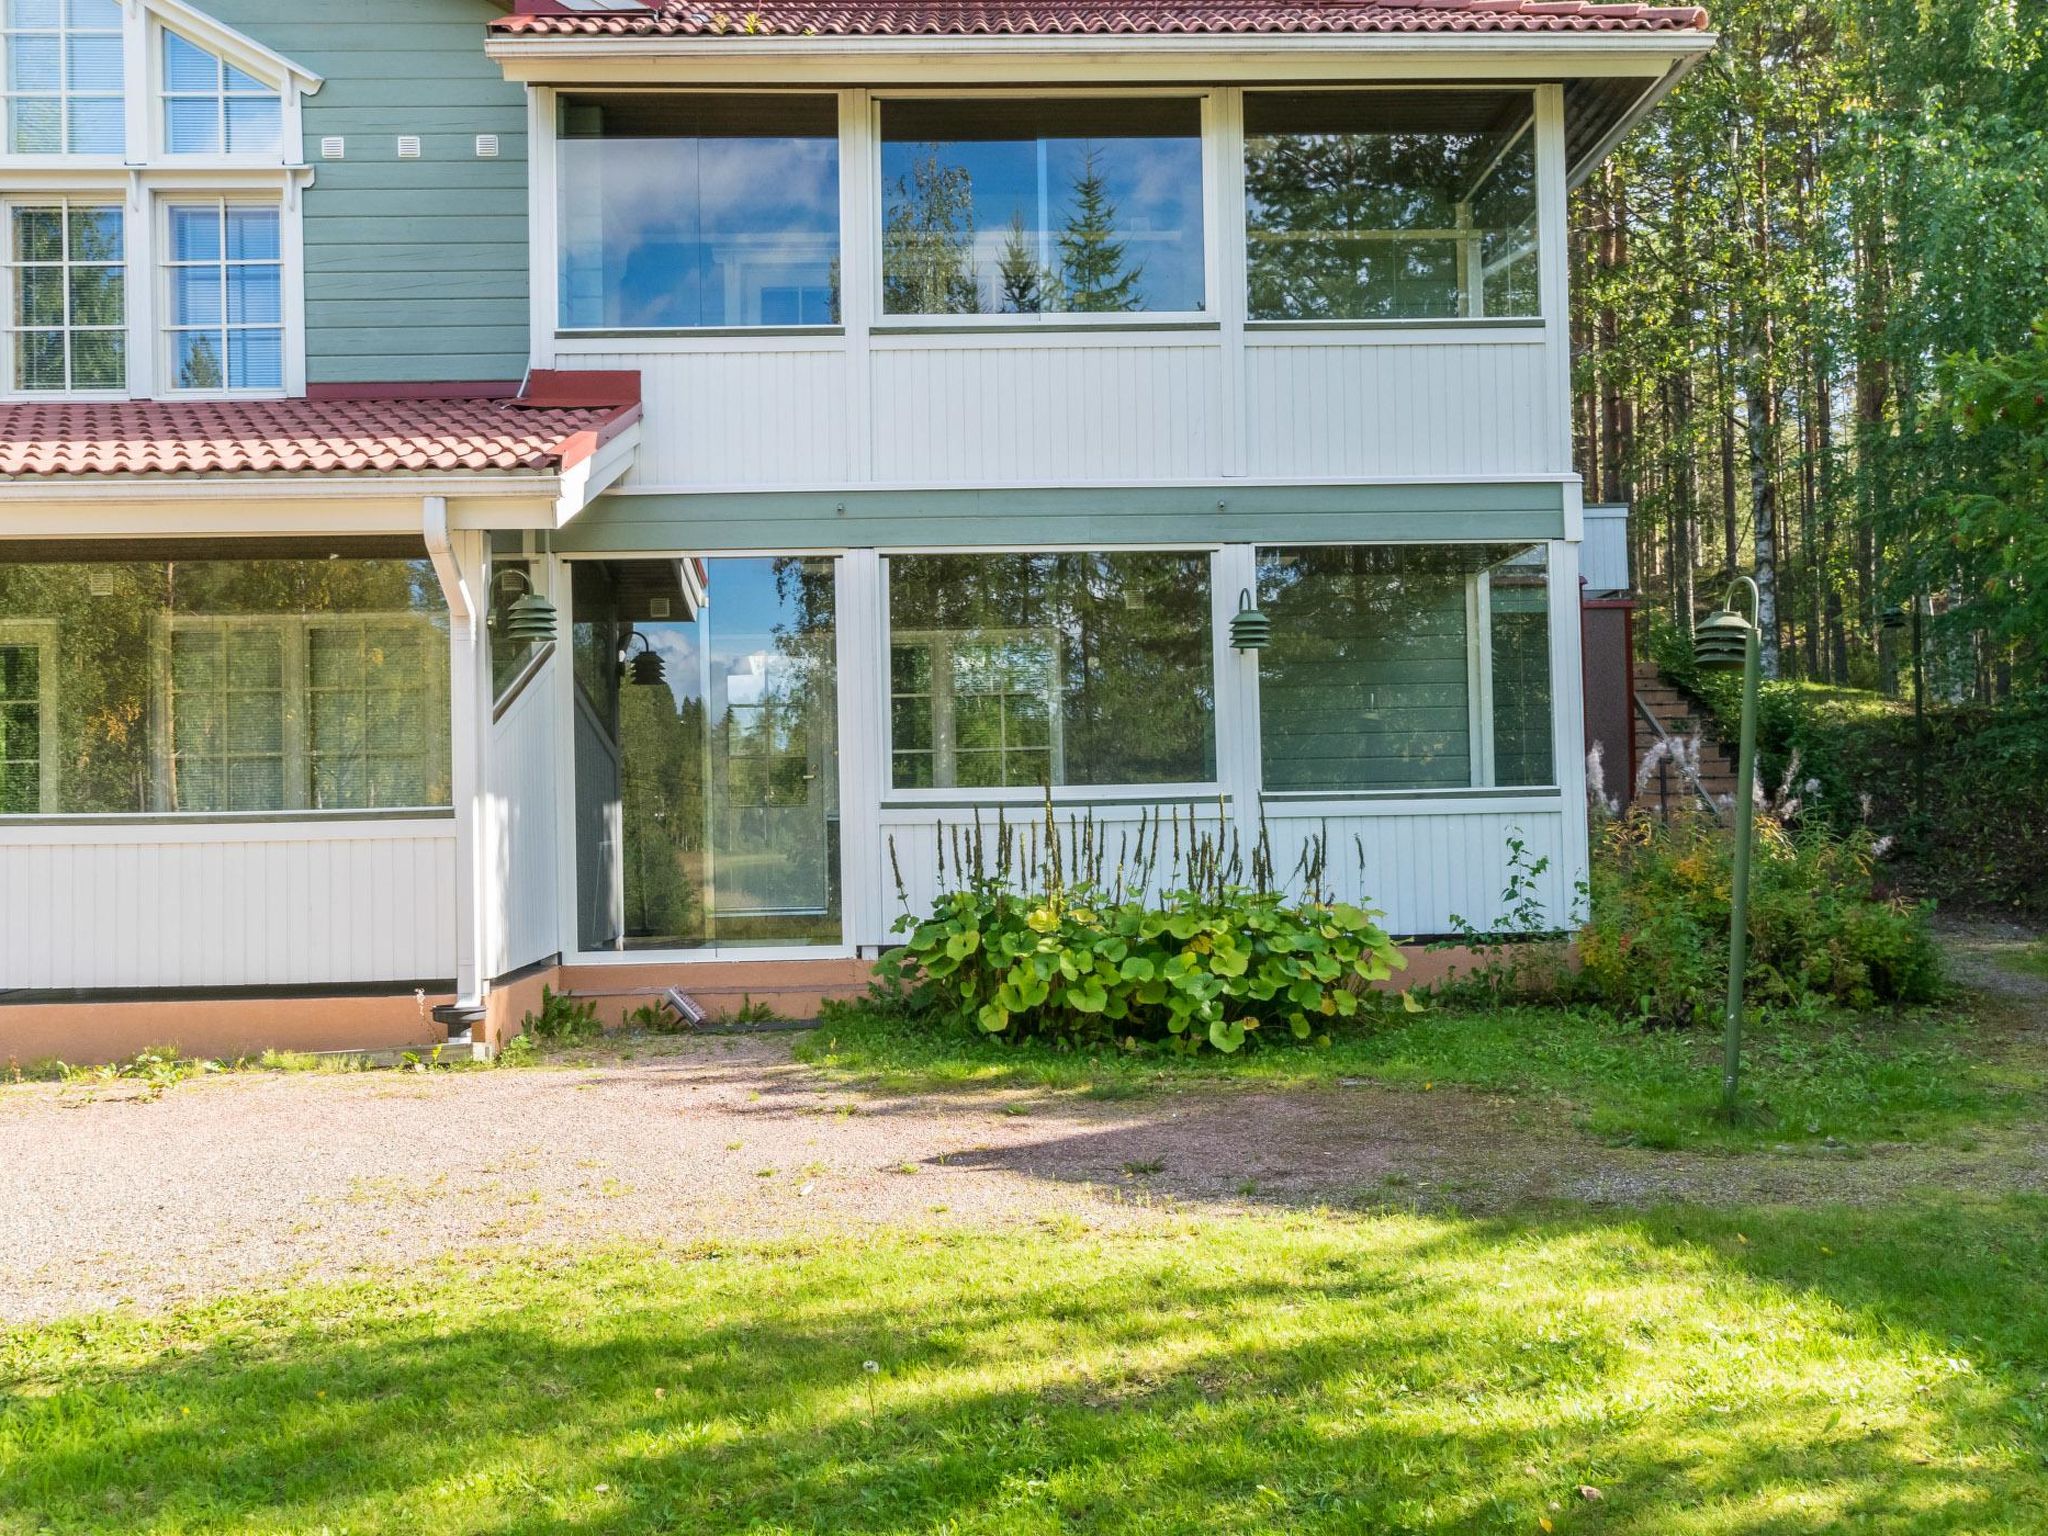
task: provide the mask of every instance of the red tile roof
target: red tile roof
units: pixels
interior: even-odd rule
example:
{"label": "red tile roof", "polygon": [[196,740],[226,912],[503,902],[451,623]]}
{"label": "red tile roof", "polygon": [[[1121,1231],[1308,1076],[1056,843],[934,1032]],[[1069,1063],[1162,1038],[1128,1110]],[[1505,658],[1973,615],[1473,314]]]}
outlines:
{"label": "red tile roof", "polygon": [[826,0],[737,0],[654,0],[650,8],[602,14],[551,11],[557,0],[522,0],[522,9],[550,14],[516,14],[493,22],[494,31],[528,36],[681,37],[722,35],[945,36],[1107,34],[1411,34],[1672,32],[1706,29],[1706,9],[1695,5],[1596,4],[1581,0],[920,0],[830,3]]}
{"label": "red tile roof", "polygon": [[434,473],[553,473],[581,462],[640,417],[636,375],[630,392],[563,390],[516,399],[507,385],[497,395],[346,392],[335,398],[233,401],[29,402],[0,405],[0,477],[216,474],[315,475]]}

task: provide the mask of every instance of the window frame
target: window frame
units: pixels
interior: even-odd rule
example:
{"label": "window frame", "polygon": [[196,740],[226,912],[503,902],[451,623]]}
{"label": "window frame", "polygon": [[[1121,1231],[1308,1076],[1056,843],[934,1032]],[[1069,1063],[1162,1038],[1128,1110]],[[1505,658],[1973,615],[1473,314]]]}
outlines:
{"label": "window frame", "polygon": [[[149,119],[150,143],[154,152],[168,163],[184,165],[200,162],[259,165],[289,163],[297,125],[295,107],[297,94],[289,80],[275,80],[274,71],[263,68],[251,56],[194,35],[192,30],[155,16],[145,28],[145,46],[149,69],[146,110]],[[235,152],[228,147],[227,117],[229,101],[272,99],[278,106],[278,143],[272,150]],[[220,147],[208,150],[176,150],[171,143],[169,110],[172,100],[211,100],[215,105]],[[211,56],[216,64],[217,90],[211,93],[170,90],[166,53],[172,36]],[[260,82],[263,91],[235,91],[228,88],[227,73],[231,69]]]}
{"label": "window frame", "polygon": [[[297,220],[282,198],[235,189],[182,189],[162,191],[156,198],[150,222],[154,237],[151,330],[154,392],[162,398],[188,400],[283,398],[303,391],[303,359],[302,284]],[[175,338],[185,333],[218,334],[225,344],[234,331],[279,333],[280,365],[278,385],[236,388],[228,385],[228,356],[223,352],[223,385],[218,388],[187,388],[176,383],[177,348]],[[227,318],[227,272],[236,267],[276,266],[279,271],[279,321],[275,324],[231,323]],[[175,272],[214,266],[221,272],[222,320],[217,326],[180,326],[175,323]],[[221,257],[216,261],[179,261],[172,256],[171,211],[211,204],[219,210],[222,226]],[[278,257],[255,260],[227,256],[225,222],[228,211],[240,207],[272,211],[277,219]]]}
{"label": "window frame", "polygon": [[[18,94],[6,86],[7,73],[11,68],[11,39],[22,32],[12,25],[12,7],[8,0],[0,0],[0,164],[39,165],[124,165],[135,148],[135,115],[132,102],[136,56],[133,41],[136,19],[133,7],[121,1],[121,19],[119,27],[76,32],[61,19],[57,31],[31,30],[26,35],[59,38],[59,76],[54,93],[26,92],[27,99],[56,101],[59,115],[61,148],[55,151],[18,151],[10,148],[7,129],[12,103]],[[120,92],[74,92],[68,82],[69,39],[73,36],[120,38],[124,73]],[[123,146],[117,151],[71,151],[69,103],[74,99],[112,99],[122,101]]]}
{"label": "window frame", "polygon": [[[881,808],[943,808],[972,805],[1043,807],[1048,792],[1037,786],[896,787],[894,783],[893,655],[892,560],[920,556],[999,556],[1007,554],[1153,554],[1205,557],[1209,590],[1208,660],[1213,698],[1211,721],[1212,775],[1205,780],[1134,784],[1053,784],[1050,795],[1059,804],[1163,803],[1196,800],[1210,806],[1227,797],[1225,759],[1230,748],[1222,732],[1232,678],[1228,624],[1222,595],[1230,546],[1203,542],[1147,543],[1092,542],[1084,545],[937,545],[891,546],[879,553],[874,617],[879,674],[871,690],[877,720],[872,743]],[[1055,701],[1049,711],[1055,748],[1063,741],[1063,712]],[[912,629],[905,633],[926,636],[930,630]],[[1234,595],[1227,611],[1236,611]]]}
{"label": "window frame", "polygon": [[1553,709],[1549,780],[1540,784],[1502,784],[1497,781],[1497,701],[1494,694],[1491,572],[1534,551],[1542,557],[1530,564],[1544,575],[1546,662],[1555,688],[1554,623],[1556,601],[1551,582],[1550,547],[1556,540],[1547,539],[1453,540],[1437,544],[1412,541],[1343,540],[1314,542],[1256,542],[1249,545],[1254,603],[1264,600],[1257,581],[1261,556],[1290,551],[1345,549],[1432,550],[1521,544],[1520,553],[1506,561],[1463,574],[1467,755],[1465,783],[1426,785],[1354,785],[1276,789],[1266,784],[1265,733],[1265,672],[1256,667],[1248,703],[1260,799],[1279,805],[1358,801],[1560,794],[1562,762]]}
{"label": "window frame", "polygon": [[[1226,306],[1222,301],[1223,268],[1219,238],[1222,200],[1219,190],[1219,87],[1156,86],[1135,88],[1108,85],[971,91],[937,88],[877,89],[867,94],[866,254],[870,275],[865,300],[871,318],[868,328],[876,336],[986,332],[1036,335],[1069,331],[1221,331]],[[1192,100],[1198,103],[1204,297],[1208,308],[1194,311],[1149,310],[1101,313],[1056,311],[1029,314],[891,315],[884,310],[886,239],[883,114],[888,102],[912,100],[981,101],[1136,99]]]}
{"label": "window frame", "polygon": [[[1238,193],[1235,234],[1242,245],[1237,261],[1239,286],[1235,299],[1247,335],[1366,332],[1409,333],[1436,331],[1539,333],[1551,325],[1553,303],[1548,269],[1551,261],[1544,238],[1545,203],[1550,191],[1544,153],[1543,84],[1531,82],[1415,81],[1333,83],[1305,82],[1247,85],[1241,91],[1235,149],[1238,164],[1230,169]],[[1533,159],[1533,180],[1537,308],[1532,314],[1520,316],[1461,315],[1417,317],[1320,318],[1260,318],[1252,315],[1251,202],[1247,160],[1251,135],[1245,127],[1244,104],[1257,96],[1413,94],[1418,91],[1527,95],[1530,110],[1527,122],[1508,147],[1527,139]]]}
{"label": "window frame", "polygon": [[[363,816],[408,816],[447,813],[451,806],[420,804],[325,807],[313,804],[318,757],[312,734],[312,703],[318,690],[311,680],[312,635],[322,628],[360,633],[372,622],[419,625],[430,638],[438,632],[430,617],[413,610],[346,610],[308,613],[222,614],[158,614],[151,686],[155,712],[149,744],[154,797],[163,811],[147,813],[207,820],[236,817]],[[177,764],[173,637],[179,632],[218,634],[267,629],[281,636],[281,681],[278,693],[282,713],[279,758],[284,798],[301,802],[254,810],[176,808]],[[452,684],[448,671],[429,667],[424,691],[426,719],[447,718]],[[223,765],[232,760],[225,749],[214,757]],[[448,769],[453,794],[452,759]]]}
{"label": "window frame", "polygon": [[54,685],[61,639],[57,621],[48,619],[9,619],[0,619],[0,648],[31,648],[37,653],[37,689],[35,698],[38,738],[37,811],[0,814],[0,825],[12,817],[57,815],[61,801],[59,731],[60,702]]}
{"label": "window frame", "polygon": [[[0,282],[6,286],[0,297],[0,378],[0,398],[23,401],[72,402],[112,401],[129,398],[135,371],[135,310],[137,295],[134,226],[125,200],[116,193],[76,193],[66,190],[45,194],[21,190],[0,195]],[[14,252],[13,221],[17,209],[55,208],[64,227],[64,254],[56,269],[64,273],[65,324],[53,330],[64,339],[66,385],[60,389],[27,388],[18,377],[15,340],[24,333],[54,333],[51,327],[24,325],[17,316],[18,288],[14,275],[22,266],[49,267],[52,263],[19,261]],[[121,261],[76,263],[87,267],[118,267],[121,271],[123,321],[117,326],[74,326],[71,322],[70,212],[74,206],[114,210],[121,218]],[[71,337],[78,331],[120,335],[122,342],[123,380],[119,385],[79,388],[72,385]]]}
{"label": "window frame", "polygon": [[[530,94],[529,119],[533,149],[529,169],[529,245],[534,256],[530,300],[537,342],[543,338],[573,343],[649,337],[671,343],[752,337],[806,340],[841,338],[847,333],[848,292],[845,279],[851,166],[842,90],[834,86],[658,83],[643,85],[592,83],[537,89]],[[834,258],[841,268],[840,320],[821,323],[634,327],[565,325],[561,314],[565,282],[562,162],[562,146],[570,141],[560,128],[565,98],[651,95],[706,96],[790,95],[820,98],[831,102],[835,128],[831,136],[838,184],[834,201]]]}

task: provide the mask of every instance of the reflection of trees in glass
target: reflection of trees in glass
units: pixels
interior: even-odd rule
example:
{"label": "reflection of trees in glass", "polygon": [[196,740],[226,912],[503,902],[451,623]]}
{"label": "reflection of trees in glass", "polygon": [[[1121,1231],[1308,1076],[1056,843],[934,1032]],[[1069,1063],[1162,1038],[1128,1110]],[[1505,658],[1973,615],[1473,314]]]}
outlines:
{"label": "reflection of trees in glass", "polygon": [[972,259],[974,224],[972,183],[966,168],[944,165],[939,144],[933,144],[896,183],[884,226],[884,312],[890,314],[974,314],[981,308]]}
{"label": "reflection of trees in glass", "polygon": [[1050,301],[1058,279],[1038,259],[1034,243],[1027,233],[1021,213],[1013,213],[1008,237],[998,266],[999,309],[1005,313],[1034,314],[1059,305]]}
{"label": "reflection of trees in glass", "polygon": [[201,335],[191,338],[189,344],[182,347],[178,373],[178,388],[191,390],[217,390],[224,387],[225,373],[214,337]]}
{"label": "reflection of trees in glass", "polygon": [[704,704],[699,698],[677,699],[667,686],[627,686],[619,690],[624,849],[625,924],[628,936],[698,939],[705,935],[704,915],[696,881],[704,844]]}
{"label": "reflection of trees in glass", "polygon": [[[1534,156],[1528,134],[1510,148],[1503,133],[1393,132],[1267,132],[1247,137],[1246,164],[1250,313],[1257,319],[1456,317],[1479,280],[1472,258],[1460,261],[1458,230],[1474,231],[1467,247],[1480,264],[1505,263],[1528,245],[1533,268]],[[1516,272],[1488,274],[1485,312],[1492,314],[1533,314],[1533,280]]]}
{"label": "reflection of trees in glass", "polygon": [[[1164,553],[893,556],[890,561],[890,626],[893,634],[954,634],[966,641],[951,650],[968,664],[988,650],[975,637],[1013,644],[1017,636],[1052,636],[1059,649],[1052,685],[1062,761],[1053,765],[1053,782],[1074,785],[1205,782],[1214,771],[1208,560],[1204,554]],[[967,693],[975,692],[974,678],[962,678]]]}
{"label": "reflection of trees in glass", "polygon": [[1099,167],[1096,148],[1089,146],[1073,184],[1073,204],[1059,240],[1065,308],[1077,312],[1114,312],[1135,310],[1142,304],[1138,285],[1143,275],[1143,264],[1127,265],[1127,244],[1115,238],[1118,210]]}
{"label": "reflection of trees in glass", "polygon": [[[170,809],[170,723],[163,714],[170,694],[174,625],[225,619],[229,649],[240,632],[260,649],[288,631],[305,632],[295,652],[308,670],[288,691],[304,708],[325,701],[332,722],[345,697],[373,715],[357,732],[352,713],[343,725],[347,749],[366,764],[381,754],[389,765],[424,749],[424,786],[416,772],[401,774],[411,802],[422,788],[432,804],[448,800],[446,710],[437,710],[403,740],[371,740],[371,727],[399,720],[390,695],[400,682],[387,662],[393,643],[371,643],[382,633],[436,670],[447,660],[439,587],[425,561],[345,558],[71,564],[0,563],[0,630],[48,636],[45,650],[56,663],[38,682],[59,734],[53,761],[60,809],[71,814],[118,814]],[[352,634],[348,677],[314,678],[314,630]],[[314,720],[294,723],[309,777],[283,788],[279,809],[307,805],[319,750]],[[382,616],[367,629],[344,622],[350,614]],[[393,781],[366,767],[365,787]],[[435,677],[412,665],[412,681],[424,686]],[[336,657],[330,646],[318,655],[330,665]],[[224,667],[242,653],[222,651]],[[233,626],[236,619],[273,621]],[[445,699],[444,680],[431,691]]]}

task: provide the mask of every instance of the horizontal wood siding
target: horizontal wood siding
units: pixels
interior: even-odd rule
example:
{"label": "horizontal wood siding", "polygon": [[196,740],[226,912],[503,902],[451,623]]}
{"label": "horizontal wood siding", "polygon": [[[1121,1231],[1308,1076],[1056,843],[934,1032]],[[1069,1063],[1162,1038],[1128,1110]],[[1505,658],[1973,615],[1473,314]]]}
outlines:
{"label": "horizontal wood siding", "polygon": [[1245,352],[1247,473],[1255,477],[1365,477],[1478,476],[1568,472],[1547,351],[1538,332],[1530,341],[1449,344],[1287,343],[1255,334]]}
{"label": "horizontal wood siding", "polygon": [[384,821],[22,826],[0,828],[0,990],[425,982],[450,977],[455,971],[455,835],[452,817]]}
{"label": "horizontal wood siding", "polygon": [[[485,26],[502,12],[487,0],[348,0],[344,5],[251,0],[199,0],[213,17],[326,78],[323,88],[304,102],[305,160],[316,169],[305,199],[308,382],[520,379],[529,365],[525,93],[484,56]],[[499,135],[499,159],[477,159],[473,141],[483,132]],[[346,159],[322,161],[318,141],[336,135],[346,138]],[[422,138],[421,158],[399,161],[395,141],[403,133]]]}
{"label": "horizontal wood siding", "polygon": [[526,685],[490,730],[486,763],[486,817],[490,886],[498,897],[488,929],[484,970],[491,978],[561,951],[556,912],[559,895],[556,842],[556,668],[566,664],[558,652]]}

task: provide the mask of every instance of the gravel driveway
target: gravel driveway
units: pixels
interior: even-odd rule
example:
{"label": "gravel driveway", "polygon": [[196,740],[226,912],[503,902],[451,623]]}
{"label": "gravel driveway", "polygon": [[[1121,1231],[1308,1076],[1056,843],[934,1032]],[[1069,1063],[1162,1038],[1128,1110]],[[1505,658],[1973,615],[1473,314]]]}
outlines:
{"label": "gravel driveway", "polygon": [[1612,1203],[1888,1198],[1910,1183],[2047,1183],[2038,1148],[1855,1159],[1695,1156],[1603,1147],[1475,1096],[1345,1086],[1283,1093],[1218,1088],[1123,1102],[1009,1092],[903,1097],[855,1090],[791,1061],[786,1036],[643,1042],[628,1058],[500,1071],[232,1074],[181,1082],[156,1099],[134,1084],[0,1087],[0,1321],[45,1318],[126,1303],[151,1308],[265,1281],[320,1276],[491,1246],[643,1239],[669,1243],[853,1235],[877,1225],[982,1226],[1050,1220],[1103,1224],[1156,1222],[1186,1211],[1276,1204],[1454,1204],[1479,1211],[1556,1197]]}

